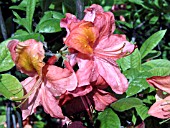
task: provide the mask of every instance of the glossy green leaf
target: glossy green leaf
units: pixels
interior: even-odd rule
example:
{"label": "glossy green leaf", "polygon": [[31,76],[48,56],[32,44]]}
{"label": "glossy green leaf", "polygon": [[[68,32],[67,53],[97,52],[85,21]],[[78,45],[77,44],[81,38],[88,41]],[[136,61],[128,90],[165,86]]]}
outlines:
{"label": "glossy green leaf", "polygon": [[105,109],[103,112],[100,112],[97,119],[99,122],[100,126],[97,127],[104,128],[120,128],[121,124],[120,126],[120,120],[116,113],[110,108]]}
{"label": "glossy green leaf", "polygon": [[141,5],[143,4],[143,0],[129,0],[129,2],[136,4]]}
{"label": "glossy green leaf", "polygon": [[117,101],[111,104],[111,107],[115,110],[120,112],[124,112],[123,111],[131,109],[131,108],[143,105],[143,103],[140,99],[132,97],[130,98],[124,98]]}
{"label": "glossy green leaf", "polygon": [[140,71],[136,69],[131,69],[124,72],[124,73],[127,79],[128,77],[129,81],[129,86],[126,92],[127,96],[128,97],[136,94],[148,88],[149,87],[151,86],[147,83],[146,78],[151,77],[152,75],[152,74],[146,71]]}
{"label": "glossy green leaf", "polygon": [[6,41],[0,43],[0,72],[6,71],[10,69],[15,65],[12,59],[11,60],[11,56],[9,51],[7,47],[7,45],[9,41],[10,40],[6,40]]}
{"label": "glossy green leaf", "polygon": [[143,63],[142,66],[142,70],[145,71],[152,73],[152,76],[160,76],[169,75],[170,73],[170,61],[165,59],[155,59],[157,60],[153,60]]}
{"label": "glossy green leaf", "polygon": [[14,97],[22,97],[23,95],[23,91],[21,83],[13,76],[9,74],[1,74],[0,77],[0,86],[1,90],[0,88],[0,93],[7,98]]}
{"label": "glossy green leaf", "polygon": [[148,117],[150,116],[148,113],[149,107],[148,107],[144,105],[140,105],[142,106],[138,106],[134,109],[136,109],[137,113],[141,118],[143,121]]}
{"label": "glossy green leaf", "polygon": [[40,32],[41,33],[50,33],[57,32],[61,31],[60,24],[60,20],[56,19],[49,19],[43,22],[37,26],[36,31]]}
{"label": "glossy green leaf", "polygon": [[32,22],[33,16],[35,9],[36,4],[36,0],[27,0],[27,4],[26,13],[26,17],[28,25],[28,30],[30,31],[27,31],[31,33],[32,31]]}
{"label": "glossy green leaf", "polygon": [[117,61],[123,71],[124,71],[131,68],[136,68],[140,70],[141,66],[141,56],[139,50],[136,48],[134,52],[130,55],[120,59]]}
{"label": "glossy green leaf", "polygon": [[[44,36],[38,33],[33,33],[33,34],[27,34],[26,33],[22,35],[16,35],[12,37],[11,39],[17,39],[21,41],[24,41],[29,39],[34,39],[41,42],[44,42]],[[26,35],[25,35],[26,34]]]}
{"label": "glossy green leaf", "polygon": [[150,53],[153,48],[158,45],[158,44],[162,39],[164,36],[166,32],[166,30],[161,30],[155,33],[146,40],[143,44],[140,49],[141,57],[142,58],[143,58],[149,53]]}

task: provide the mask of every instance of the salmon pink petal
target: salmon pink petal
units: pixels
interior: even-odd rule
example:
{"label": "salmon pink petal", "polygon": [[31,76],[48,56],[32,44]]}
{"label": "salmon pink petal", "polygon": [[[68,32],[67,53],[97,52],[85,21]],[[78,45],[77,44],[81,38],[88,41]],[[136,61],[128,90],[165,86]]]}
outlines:
{"label": "salmon pink petal", "polygon": [[95,27],[97,27],[98,28],[100,33],[100,37],[113,33],[113,32],[115,29],[115,22],[114,15],[110,12],[104,12],[104,11],[100,5],[98,5],[94,4],[89,7],[90,8],[85,9],[85,14],[86,12],[84,19],[86,21],[90,21],[94,23]]}
{"label": "salmon pink petal", "polygon": [[159,89],[164,91],[170,93],[170,76],[153,76],[155,77],[147,78],[147,82],[151,85],[156,87],[159,88]]}
{"label": "salmon pink petal", "polygon": [[[40,98],[42,94],[41,90],[37,89],[39,90],[34,90],[32,93],[25,102],[23,100],[23,103],[21,107],[23,120],[25,120],[27,117],[28,116],[36,112],[36,107],[40,105]],[[23,85],[24,89],[26,92],[27,93],[33,88],[38,78],[38,76],[34,76],[36,77],[29,77],[20,83]],[[41,84],[40,82],[39,84]]]}
{"label": "salmon pink petal", "polygon": [[128,82],[126,78],[120,71],[120,70],[115,62],[111,60],[107,59],[105,60],[100,58],[96,58],[95,61],[96,64],[98,69],[99,74],[101,75],[110,86],[115,93],[120,94],[124,93],[127,90],[128,86]]}
{"label": "salmon pink petal", "polygon": [[[77,79],[75,73],[70,71],[71,70],[65,69],[67,68],[63,69],[56,66],[50,65],[46,67],[46,86],[52,91],[55,96],[59,96],[67,91],[73,91],[77,86]],[[43,70],[45,70],[44,67]]]}
{"label": "salmon pink petal", "polygon": [[152,116],[163,119],[170,118],[170,96],[166,97],[165,99],[161,100],[158,101],[153,104],[149,110],[148,113],[149,114]]}
{"label": "salmon pink petal", "polygon": [[[10,41],[8,45],[10,51],[14,61],[18,69],[24,73],[30,76],[35,76],[33,75],[37,74],[41,75],[41,70],[44,65],[43,61],[44,57],[44,53],[45,53],[43,48],[43,44],[41,42],[37,42],[37,41],[33,39],[29,39],[29,40],[22,42],[16,43],[16,41]],[[15,53],[14,50],[14,46],[15,48]],[[17,47],[16,45],[17,43]],[[13,47],[13,51],[12,49]]]}
{"label": "salmon pink petal", "polygon": [[[66,39],[64,43],[68,46],[68,47],[73,48],[82,53],[87,54],[92,54],[93,52],[93,47],[94,43],[96,40],[98,36],[98,32],[94,26],[93,23],[85,21],[82,21],[80,22],[73,27],[72,28],[72,29],[69,35]],[[71,26],[73,26],[72,24],[74,23],[72,23]]]}
{"label": "salmon pink petal", "polygon": [[93,98],[95,106],[95,109],[99,111],[103,111],[106,107],[107,106],[111,104],[111,103],[116,101],[117,100],[114,96],[109,93],[102,90],[97,89],[96,92],[94,92]]}
{"label": "salmon pink petal", "polygon": [[8,44],[7,46],[11,54],[13,62],[14,61],[15,62],[17,56],[16,52],[16,48],[19,42],[19,40],[11,40]]}
{"label": "salmon pink petal", "polygon": [[55,98],[49,90],[45,87],[44,86],[43,84],[41,88],[42,93],[41,98],[41,105],[43,106],[44,110],[46,113],[50,114],[50,116],[57,118],[64,118],[64,116],[63,116],[61,108],[58,104],[59,101]]}
{"label": "salmon pink petal", "polygon": [[66,36],[67,38],[70,33],[69,27],[72,22],[74,23],[78,23],[79,21],[76,17],[76,16],[69,13],[66,13],[66,18],[63,18],[60,22],[60,27],[62,28],[66,28],[67,34],[68,35]]}
{"label": "salmon pink petal", "polygon": [[134,51],[135,45],[132,44],[126,40],[126,36],[125,35],[121,35],[116,34],[112,35],[107,38],[105,38],[101,39],[97,46],[95,48],[94,53],[98,56],[102,57],[106,57],[106,56],[114,59],[115,60],[116,60],[127,55],[128,55]]}
{"label": "salmon pink petal", "polygon": [[79,68],[77,72],[76,73],[78,81],[78,85],[79,87],[87,85],[91,84],[89,83],[92,82],[96,81],[96,80],[98,76],[99,75],[97,70],[96,69],[96,65],[92,59],[87,56],[80,54],[77,56],[77,60]]}

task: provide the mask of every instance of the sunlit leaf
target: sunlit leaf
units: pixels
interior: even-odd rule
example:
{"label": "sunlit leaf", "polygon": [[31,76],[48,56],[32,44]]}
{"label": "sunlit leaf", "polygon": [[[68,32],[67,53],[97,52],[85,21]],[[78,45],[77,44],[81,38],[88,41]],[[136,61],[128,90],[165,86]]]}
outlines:
{"label": "sunlit leaf", "polygon": [[10,40],[6,40],[6,41],[0,43],[0,72],[6,71],[10,69],[15,65],[11,58],[10,52],[9,51],[7,47],[7,45],[9,41]]}
{"label": "sunlit leaf", "polygon": [[149,107],[148,107],[144,105],[140,105],[142,106],[137,106],[136,109],[138,115],[140,116],[143,121],[148,117],[150,116],[148,113]]}
{"label": "sunlit leaf", "polygon": [[1,90],[0,88],[0,93],[7,98],[14,97],[22,97],[23,95],[23,91],[21,83],[13,76],[9,74],[1,74],[0,77],[0,86]]}
{"label": "sunlit leaf", "polygon": [[141,66],[141,56],[139,50],[136,48],[134,52],[130,55],[120,59],[117,61],[120,66],[122,69],[124,71],[131,68],[136,68],[140,70]]}
{"label": "sunlit leaf", "polygon": [[164,36],[166,32],[166,30],[161,30],[155,33],[146,40],[143,44],[140,49],[141,57],[142,58],[143,58],[149,53],[150,53],[153,48],[158,45],[158,44],[162,39]]}
{"label": "sunlit leaf", "polygon": [[116,113],[110,108],[105,109],[103,112],[100,112],[97,119],[99,122],[100,126],[98,127],[103,128],[120,128],[121,124],[120,126],[120,120]]}

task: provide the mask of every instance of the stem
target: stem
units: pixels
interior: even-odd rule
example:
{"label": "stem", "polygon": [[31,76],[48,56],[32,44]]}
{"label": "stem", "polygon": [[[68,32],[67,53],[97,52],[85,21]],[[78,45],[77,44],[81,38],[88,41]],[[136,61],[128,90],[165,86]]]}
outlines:
{"label": "stem", "polygon": [[10,117],[11,111],[11,102],[10,100],[7,104],[7,109],[6,112],[7,110],[6,115],[7,128],[11,128],[11,115]]}
{"label": "stem", "polygon": [[78,19],[82,20],[84,16],[84,0],[75,0],[76,6],[76,14]]}
{"label": "stem", "polygon": [[7,33],[4,21],[2,14],[2,11],[0,6],[0,24],[1,30],[4,40],[8,39],[7,38]]}

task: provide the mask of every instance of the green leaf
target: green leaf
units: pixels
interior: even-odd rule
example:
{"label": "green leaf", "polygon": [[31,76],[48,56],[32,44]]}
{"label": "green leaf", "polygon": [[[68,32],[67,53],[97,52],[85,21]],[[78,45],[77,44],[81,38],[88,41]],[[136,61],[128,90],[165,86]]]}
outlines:
{"label": "green leaf", "polygon": [[47,20],[43,22],[37,26],[37,31],[41,33],[50,33],[57,32],[61,31],[60,24],[60,20],[56,19],[51,19]]}
{"label": "green leaf", "polygon": [[137,119],[134,113],[132,116],[132,120],[133,124],[136,124],[136,121]]}
{"label": "green leaf", "polygon": [[159,17],[157,16],[152,17],[149,21],[149,24],[154,24],[158,21]]}
{"label": "green leaf", "polygon": [[26,18],[28,25],[28,32],[31,33],[32,31],[32,22],[33,16],[35,9],[36,4],[36,0],[27,0],[27,4],[26,13]]}
{"label": "green leaf", "polygon": [[141,57],[142,58],[143,58],[150,52],[151,52],[152,49],[156,46],[157,46],[157,44],[161,41],[164,36],[166,32],[166,30],[161,30],[155,33],[146,40],[143,44],[140,49]]}
{"label": "green leaf", "polygon": [[144,60],[151,59],[155,58],[161,55],[161,52],[159,51],[153,50],[150,52],[143,58]]}
{"label": "green leaf", "polygon": [[4,125],[4,124],[6,121],[6,115],[0,115],[0,125]]}
{"label": "green leaf", "polygon": [[148,117],[150,116],[148,113],[149,107],[148,107],[144,105],[140,105],[142,106],[138,106],[135,108],[139,116],[140,116],[143,121]]}
{"label": "green leaf", "polygon": [[101,121],[100,122],[100,126],[98,127],[103,128],[120,128],[121,124],[120,125],[120,120],[116,113],[110,108],[105,109],[102,113],[101,111],[99,114],[97,120]]}
{"label": "green leaf", "polygon": [[141,68],[141,56],[139,50],[136,48],[134,52],[130,55],[125,57],[118,60],[117,61],[123,71],[127,71],[125,70],[132,68],[136,68],[140,70]]}
{"label": "green leaf", "polygon": [[126,71],[125,70],[124,75],[127,76],[125,77],[129,79],[129,86],[126,92],[127,96],[128,97],[136,94],[148,88],[149,87],[151,86],[147,83],[146,78],[151,77],[152,75],[152,74],[146,71],[140,71],[136,69],[131,69]]}
{"label": "green leaf", "polygon": [[140,99],[132,97],[133,98],[124,98],[117,101],[111,104],[111,107],[115,110],[120,112],[124,112],[123,111],[131,109],[131,108],[143,105],[142,101]]}
{"label": "green leaf", "polygon": [[48,33],[57,32],[61,31],[60,24],[60,20],[64,17],[61,13],[52,11],[47,11],[49,12],[45,12],[44,16],[42,17],[40,21],[36,27],[35,33],[36,32],[38,32],[36,31],[43,33]]}
{"label": "green leaf", "polygon": [[142,70],[145,71],[149,72],[153,75],[151,76],[162,76],[169,75],[170,73],[170,61],[165,59],[155,59],[157,60],[153,60],[143,63],[142,66]]}
{"label": "green leaf", "polygon": [[9,51],[7,47],[7,45],[9,41],[10,40],[7,40],[0,43],[0,72],[6,71],[10,69],[15,65],[12,59]]}
{"label": "green leaf", "polygon": [[0,77],[0,86],[1,90],[0,88],[0,93],[7,98],[10,99],[10,97],[22,97],[23,95],[23,91],[21,83],[13,76],[9,74],[1,74]]}
{"label": "green leaf", "polygon": [[[12,37],[11,39],[17,39],[21,41],[24,41],[29,39],[34,39],[41,42],[44,42],[44,36],[38,33],[33,33],[33,34],[27,34],[26,33],[22,35],[17,35]],[[26,34],[26,35],[25,35]]]}

